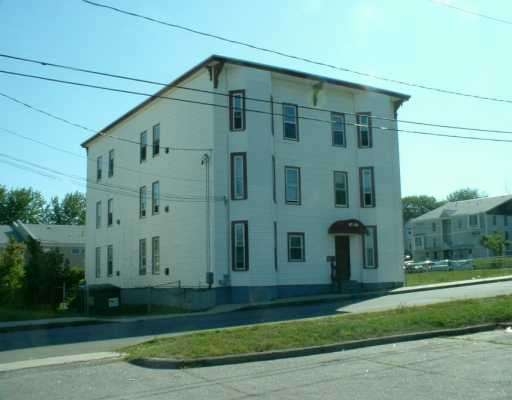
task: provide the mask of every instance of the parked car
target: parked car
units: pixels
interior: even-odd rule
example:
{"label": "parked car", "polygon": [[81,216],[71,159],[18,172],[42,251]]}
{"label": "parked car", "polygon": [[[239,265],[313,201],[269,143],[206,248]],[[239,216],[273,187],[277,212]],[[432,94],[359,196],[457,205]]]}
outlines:
{"label": "parked car", "polygon": [[473,263],[473,259],[467,259],[463,260],[455,260],[451,261],[451,270],[470,270],[474,269]]}
{"label": "parked car", "polygon": [[452,262],[450,260],[446,259],[444,260],[439,260],[432,263],[430,270],[433,271],[447,271],[451,270],[452,267],[451,266]]}

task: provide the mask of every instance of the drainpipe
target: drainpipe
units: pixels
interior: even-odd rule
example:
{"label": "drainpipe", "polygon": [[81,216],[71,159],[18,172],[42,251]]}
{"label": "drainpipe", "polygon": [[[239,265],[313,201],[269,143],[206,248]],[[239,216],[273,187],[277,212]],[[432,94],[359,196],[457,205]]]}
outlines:
{"label": "drainpipe", "polygon": [[201,165],[205,165],[205,186],[206,208],[206,272],[207,282],[210,289],[214,281],[213,280],[211,274],[211,235],[210,228],[211,224],[210,195],[210,157],[206,152],[201,159]]}

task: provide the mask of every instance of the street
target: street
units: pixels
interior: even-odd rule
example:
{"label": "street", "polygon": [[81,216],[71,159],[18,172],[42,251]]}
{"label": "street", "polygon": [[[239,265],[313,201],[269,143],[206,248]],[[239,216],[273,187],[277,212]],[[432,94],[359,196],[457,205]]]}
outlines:
{"label": "street", "polygon": [[190,399],[243,399],[256,396],[265,399],[405,399],[426,400],[465,399],[507,400],[512,398],[512,334],[498,330],[472,335],[400,343],[307,357],[225,366],[178,370],[154,370],[133,366],[121,361],[99,364],[90,363],[64,367],[39,368],[0,373],[0,398],[14,400],[69,400]]}

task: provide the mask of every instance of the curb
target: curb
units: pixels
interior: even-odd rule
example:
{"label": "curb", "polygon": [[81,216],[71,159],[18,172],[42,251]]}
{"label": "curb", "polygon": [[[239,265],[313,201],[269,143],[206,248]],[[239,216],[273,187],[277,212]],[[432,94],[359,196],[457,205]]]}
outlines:
{"label": "curb", "polygon": [[398,292],[391,292],[388,294],[394,294],[409,293],[421,291],[437,290],[457,287],[470,286],[484,284],[489,284],[510,281],[512,281],[512,276],[507,276],[500,278],[500,277],[487,281],[481,281],[481,280],[457,282],[456,281],[445,286],[431,287],[420,287],[418,288],[412,287],[409,289],[404,289]]}
{"label": "curb", "polygon": [[398,335],[387,336],[378,338],[372,338],[325,345],[265,352],[223,356],[219,357],[209,357],[194,359],[183,359],[183,360],[163,358],[141,358],[128,360],[129,363],[142,367],[154,369],[179,369],[197,367],[217,366],[260,361],[266,361],[280,359],[306,356],[341,351],[362,348],[372,346],[440,337],[445,337],[489,331],[504,326],[508,326],[511,324],[501,323],[490,323],[459,328],[429,331]]}
{"label": "curb", "polygon": [[21,331],[25,331],[41,329],[51,329],[56,328],[71,327],[89,325],[95,325],[105,323],[111,323],[113,322],[102,320],[87,320],[85,321],[61,322],[52,322],[48,323],[20,325],[8,327],[0,327],[0,334],[5,333]]}

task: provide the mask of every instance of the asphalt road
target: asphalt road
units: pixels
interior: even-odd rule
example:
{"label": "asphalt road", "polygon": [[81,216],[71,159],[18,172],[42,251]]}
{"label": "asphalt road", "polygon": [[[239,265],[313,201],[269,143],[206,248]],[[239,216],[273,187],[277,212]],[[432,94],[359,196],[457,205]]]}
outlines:
{"label": "asphalt road", "polygon": [[0,373],[0,398],[12,400],[121,400],[150,399],[154,400],[181,399],[244,399],[248,398],[277,399],[367,400],[372,399],[387,400],[404,399],[427,400],[508,400],[512,398],[512,334],[501,330],[471,335],[393,344],[307,357],[225,366],[178,370],[154,370],[133,366],[122,361],[99,364],[90,363],[64,367],[39,368]]}
{"label": "asphalt road", "polygon": [[243,310],[227,313],[196,316],[187,316],[153,320],[118,323],[113,323],[42,330],[23,331],[0,334],[0,363],[89,352],[111,351],[126,345],[136,343],[161,335],[168,335],[198,330],[246,325],[258,323],[282,321],[332,315],[342,312],[364,312],[391,309],[401,306],[429,304],[463,298],[488,297],[503,294],[512,294],[512,281],[392,295],[349,302],[333,302],[296,306],[286,306],[263,309]]}

